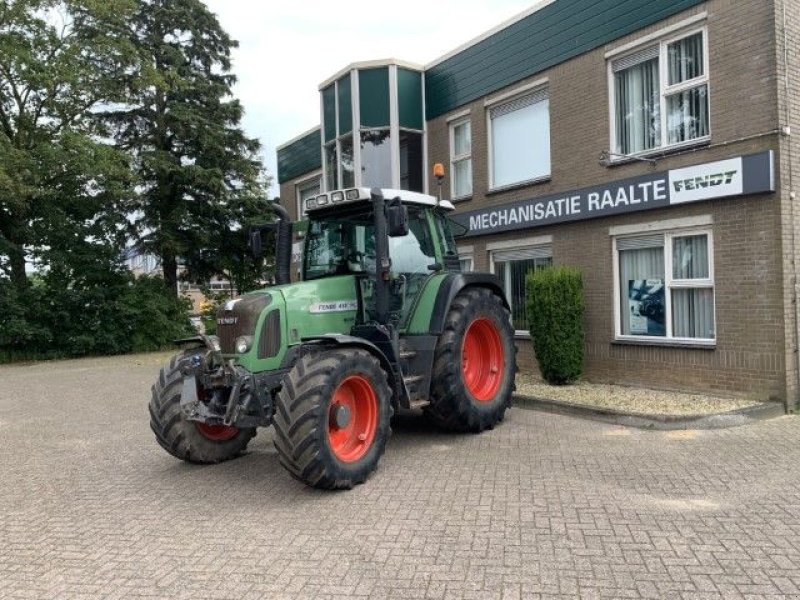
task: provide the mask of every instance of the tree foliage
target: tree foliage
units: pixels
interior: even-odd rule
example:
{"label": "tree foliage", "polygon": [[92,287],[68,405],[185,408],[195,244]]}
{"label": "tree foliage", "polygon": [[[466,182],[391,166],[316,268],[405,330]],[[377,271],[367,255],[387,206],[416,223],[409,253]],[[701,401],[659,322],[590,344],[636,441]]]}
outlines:
{"label": "tree foliage", "polygon": [[259,143],[245,135],[240,126],[244,108],[232,95],[231,51],[237,45],[220,26],[216,18],[200,0],[139,0],[130,25],[131,40],[139,55],[139,71],[129,90],[128,105],[113,115],[118,144],[132,155],[142,188],[134,208],[141,250],[160,256],[167,284],[177,283],[179,257],[185,262],[185,278],[200,284],[216,273],[237,279],[240,290],[258,279],[258,268],[251,261],[243,260],[247,225],[266,219],[266,180],[258,157]]}
{"label": "tree foliage", "polygon": [[[240,291],[259,279],[259,266],[244,258],[248,224],[265,221],[266,178],[257,156],[259,143],[246,137],[240,127],[243,108],[232,95],[231,50],[236,44],[199,0],[6,0],[0,4],[0,316],[0,359],[112,353],[158,348],[188,332],[187,303],[176,297],[178,260],[185,262],[188,279],[200,283],[214,275],[228,276]],[[166,279],[133,278],[122,262],[129,245],[161,257]]]}
{"label": "tree foliage", "polygon": [[27,287],[26,262],[34,251],[58,277],[81,268],[74,263],[88,260],[86,255],[116,256],[106,248],[121,240],[117,217],[131,189],[132,179],[126,156],[100,139],[107,133],[97,109],[123,98],[125,81],[136,54],[123,32],[126,19],[134,6],[131,0],[10,0],[0,5],[0,272],[21,288]]}
{"label": "tree foliage", "polygon": [[580,378],[583,369],[584,347],[584,337],[583,318],[585,303],[581,271],[575,268],[563,266],[547,268],[529,272],[526,278],[527,311],[536,358],[543,378],[549,383],[561,385],[573,382]]}

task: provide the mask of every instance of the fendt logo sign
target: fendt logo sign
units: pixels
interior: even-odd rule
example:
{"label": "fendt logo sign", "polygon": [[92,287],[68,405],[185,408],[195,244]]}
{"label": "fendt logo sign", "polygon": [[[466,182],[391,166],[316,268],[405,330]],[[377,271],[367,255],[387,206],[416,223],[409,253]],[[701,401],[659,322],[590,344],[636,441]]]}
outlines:
{"label": "fendt logo sign", "polygon": [[533,227],[667,207],[686,203],[770,192],[775,190],[773,169],[774,159],[772,150],[761,153],[656,173],[554,195],[534,198],[458,214],[452,218],[468,229],[467,237],[533,228]]}
{"label": "fendt logo sign", "polygon": [[741,195],[743,191],[742,158],[738,158],[697,166],[669,171],[670,193],[670,204],[677,204],[723,197]]}

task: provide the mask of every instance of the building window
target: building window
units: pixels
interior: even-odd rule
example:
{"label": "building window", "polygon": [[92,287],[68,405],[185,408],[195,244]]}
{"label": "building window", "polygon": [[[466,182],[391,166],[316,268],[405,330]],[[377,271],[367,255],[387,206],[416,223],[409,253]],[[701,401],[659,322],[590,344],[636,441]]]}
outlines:
{"label": "building window", "polygon": [[469,197],[472,193],[472,170],[471,147],[471,123],[469,117],[450,124],[451,190],[454,199]]}
{"label": "building window", "polygon": [[622,338],[641,338],[712,343],[715,338],[714,283],[713,272],[713,242],[711,231],[691,231],[687,232],[653,234],[615,239],[618,271],[617,292],[620,300],[617,333]]}
{"label": "building window", "polygon": [[302,219],[305,215],[306,200],[314,197],[320,193],[321,182],[320,178],[315,178],[311,180],[308,180],[297,185],[297,218]]}
{"label": "building window", "polygon": [[458,249],[458,254],[459,264],[462,272],[470,272],[474,270],[474,257],[472,248],[471,247],[468,249]]}
{"label": "building window", "polygon": [[551,173],[549,99],[547,90],[541,90],[493,107],[489,111],[489,136],[490,188],[494,189],[549,177]]}
{"label": "building window", "polygon": [[391,150],[390,129],[364,129],[360,131],[361,186],[370,188],[377,187],[390,187],[392,179]]}
{"label": "building window", "polygon": [[511,308],[513,326],[517,334],[526,334],[530,331],[526,312],[525,289],[525,279],[528,272],[551,266],[552,262],[552,249],[549,245],[507,250],[491,251],[491,258],[492,272],[498,276],[502,283]]}
{"label": "building window", "polygon": [[705,30],[699,30],[675,39],[666,40],[611,63],[611,71],[614,106],[612,112],[614,143],[615,152],[622,155],[636,154],[656,149],[707,140],[710,135],[707,39]]}

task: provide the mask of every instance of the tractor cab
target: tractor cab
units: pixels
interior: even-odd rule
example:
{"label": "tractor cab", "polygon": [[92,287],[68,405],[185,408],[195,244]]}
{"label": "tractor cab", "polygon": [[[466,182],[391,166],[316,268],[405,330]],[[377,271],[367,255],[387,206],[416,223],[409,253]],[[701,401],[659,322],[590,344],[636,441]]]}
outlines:
{"label": "tractor cab", "polygon": [[[308,218],[302,255],[301,276],[303,282],[344,275],[352,275],[361,301],[359,321],[364,324],[378,319],[376,296],[378,266],[388,257],[388,321],[397,328],[406,329],[415,302],[428,281],[439,272],[460,272],[457,250],[446,215],[454,206],[448,201],[439,202],[432,196],[400,190],[369,190],[360,188],[322,194],[308,200],[305,207]],[[388,256],[380,259],[374,199],[378,194],[384,198]]]}

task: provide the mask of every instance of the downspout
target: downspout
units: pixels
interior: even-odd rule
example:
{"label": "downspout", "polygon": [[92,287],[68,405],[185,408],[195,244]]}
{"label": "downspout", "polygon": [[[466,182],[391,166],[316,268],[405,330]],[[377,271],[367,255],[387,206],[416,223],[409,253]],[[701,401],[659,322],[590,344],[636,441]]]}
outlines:
{"label": "downspout", "polygon": [[786,400],[786,408],[788,413],[793,413],[800,404],[800,322],[798,298],[798,288],[800,284],[798,277],[796,230],[796,217],[795,204],[796,196],[793,185],[793,146],[791,138],[791,127],[792,119],[789,70],[789,57],[786,0],[782,0],[782,7],[783,51],[784,69],[784,115],[785,123],[782,131],[787,140],[789,201],[790,207],[792,266],[792,294],[793,314],[795,335],[793,353],[794,351],[796,374],[795,405],[790,407],[788,393]]}

